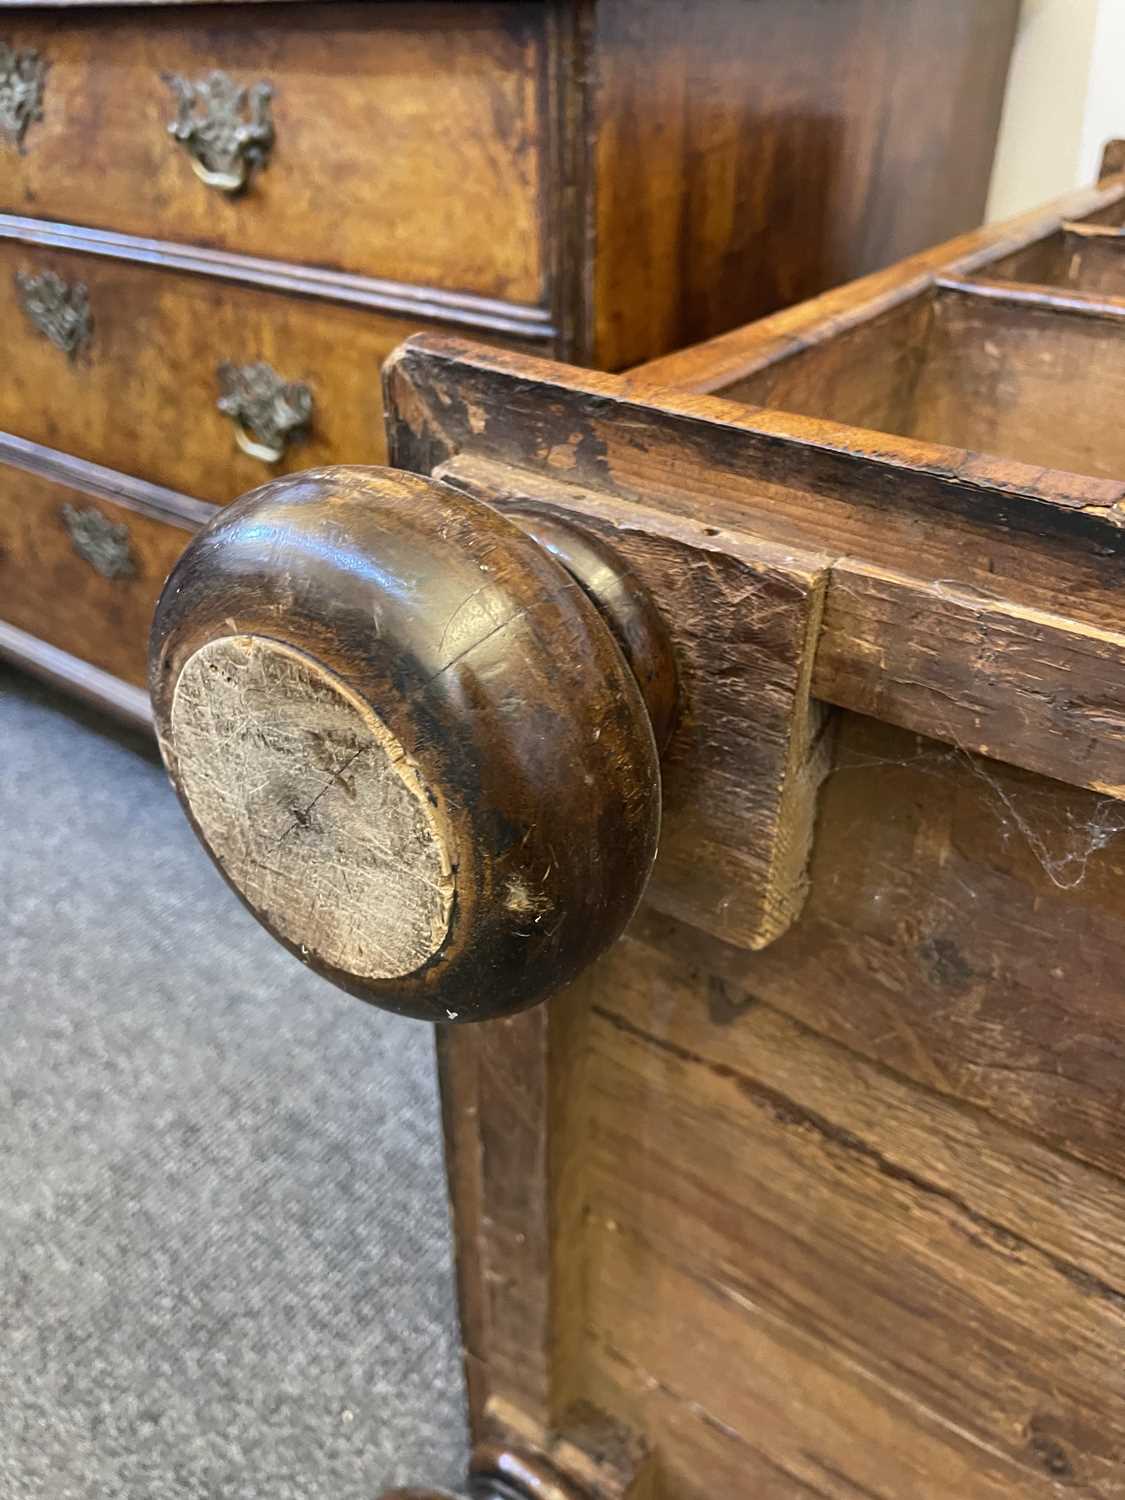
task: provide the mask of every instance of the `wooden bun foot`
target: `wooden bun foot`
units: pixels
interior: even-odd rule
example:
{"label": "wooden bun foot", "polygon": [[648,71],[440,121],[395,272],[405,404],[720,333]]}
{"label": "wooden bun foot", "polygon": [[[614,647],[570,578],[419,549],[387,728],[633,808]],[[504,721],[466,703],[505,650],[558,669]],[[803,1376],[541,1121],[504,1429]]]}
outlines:
{"label": "wooden bun foot", "polygon": [[[471,1457],[467,1486],[469,1500],[588,1500],[579,1491],[555,1472],[545,1461],[497,1444],[479,1444]],[[445,1490],[407,1487],[383,1492],[377,1500],[461,1500]]]}
{"label": "wooden bun foot", "polygon": [[334,468],[274,481],[220,512],[183,554],[164,590],[154,622],[151,665],[154,712],[164,759],[193,825],[223,874],[262,923],[307,964],[354,994],[405,1015],[443,1023],[491,1019],[537,1003],[565,986],[617,939],[639,902],[655,857],[662,808],[658,747],[667,737],[676,699],[675,665],[653,605],[600,542],[536,512],[522,526],[456,490],[409,474],[371,468]]}
{"label": "wooden bun foot", "polygon": [[458,1500],[458,1497],[447,1491],[440,1491],[432,1489],[408,1487],[384,1491],[377,1500]]}
{"label": "wooden bun foot", "polygon": [[458,1500],[458,1497],[445,1490],[440,1491],[433,1489],[408,1487],[384,1491],[377,1500]]}
{"label": "wooden bun foot", "polygon": [[499,1443],[485,1443],[475,1447],[470,1463],[468,1487],[472,1500],[585,1500],[580,1492],[560,1476],[544,1460],[515,1451]]}

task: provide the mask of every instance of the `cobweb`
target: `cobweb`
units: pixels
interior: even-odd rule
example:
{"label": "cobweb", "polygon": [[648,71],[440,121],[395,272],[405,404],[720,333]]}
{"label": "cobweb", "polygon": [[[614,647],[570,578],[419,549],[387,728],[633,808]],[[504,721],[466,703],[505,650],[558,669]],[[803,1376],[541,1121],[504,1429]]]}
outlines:
{"label": "cobweb", "polygon": [[1125,800],[1081,789],[992,761],[955,743],[947,743],[939,743],[916,734],[909,737],[915,748],[911,754],[888,756],[869,754],[845,744],[829,775],[833,777],[875,768],[906,768],[920,774],[964,785],[967,773],[984,788],[986,803],[998,819],[1001,841],[1006,845],[1021,841],[1054,885],[1061,890],[1077,889],[1087,877],[1092,860],[1125,832]]}

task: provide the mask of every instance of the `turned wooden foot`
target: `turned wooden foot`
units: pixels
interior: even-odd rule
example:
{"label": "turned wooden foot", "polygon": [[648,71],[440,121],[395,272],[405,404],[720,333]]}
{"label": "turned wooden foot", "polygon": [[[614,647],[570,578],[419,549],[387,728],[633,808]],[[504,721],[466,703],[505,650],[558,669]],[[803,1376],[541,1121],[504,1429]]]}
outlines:
{"label": "turned wooden foot", "polygon": [[383,1492],[378,1500],[458,1500],[451,1492],[419,1488],[400,1488]]}
{"label": "turned wooden foot", "polygon": [[[579,1491],[559,1476],[542,1460],[509,1449],[499,1444],[479,1445],[472,1455],[467,1483],[470,1500],[585,1500]],[[422,1488],[400,1488],[382,1493],[378,1500],[459,1500],[447,1491]]]}
{"label": "turned wooden foot", "polygon": [[457,1500],[456,1496],[447,1491],[440,1491],[432,1489],[414,1488],[400,1488],[383,1492],[378,1500]]}

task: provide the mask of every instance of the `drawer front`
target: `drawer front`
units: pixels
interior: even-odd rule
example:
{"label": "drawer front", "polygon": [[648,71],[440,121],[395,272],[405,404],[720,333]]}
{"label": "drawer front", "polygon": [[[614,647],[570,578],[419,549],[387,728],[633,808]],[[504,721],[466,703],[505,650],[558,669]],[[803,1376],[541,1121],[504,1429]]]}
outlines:
{"label": "drawer front", "polygon": [[160,519],[40,475],[0,463],[0,619],[135,685],[145,686],[147,641],[152,612],[164,580],[191,537],[191,522]]}
{"label": "drawer front", "polygon": [[[215,278],[98,256],[0,242],[0,322],[9,358],[0,378],[0,430],[206,500],[223,503],[281,473],[334,462],[381,462],[385,456],[380,369],[383,360],[418,324],[339,304],[223,282]],[[273,377],[288,388],[271,393]]]}
{"label": "drawer front", "polygon": [[[65,13],[66,19],[20,10],[0,18],[0,39],[47,67],[41,83],[41,119],[25,119],[19,151],[0,135],[0,210],[529,303],[542,298],[539,208],[541,147],[539,113],[542,16],[540,5],[427,3],[417,4],[230,6]],[[239,87],[269,86],[270,100],[234,108],[221,89],[195,98],[189,113],[200,130],[186,143],[168,132],[178,113],[175,78],[192,87],[217,70]],[[251,169],[247,188],[233,195],[195,175],[191,145],[213,179],[229,161],[230,127],[244,126],[239,163],[265,153],[266,165]]]}

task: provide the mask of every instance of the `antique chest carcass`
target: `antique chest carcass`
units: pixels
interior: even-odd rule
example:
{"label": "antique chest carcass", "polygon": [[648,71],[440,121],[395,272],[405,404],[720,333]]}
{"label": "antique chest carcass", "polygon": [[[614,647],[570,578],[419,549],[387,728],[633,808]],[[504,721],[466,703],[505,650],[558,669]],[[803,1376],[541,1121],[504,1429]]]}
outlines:
{"label": "antique chest carcass", "polygon": [[190,818],[231,885],[297,958],[377,1004],[436,1021],[478,1495],[612,1500],[1116,1498],[1125,1486],[1125,640],[1121,625],[1125,490],[1115,409],[1125,369],[1125,179],[1116,145],[1099,186],[1014,222],[973,233],[788,311],[618,376],[427,334],[409,341],[385,371],[392,469],[324,468],[254,491],[202,531],[174,572],[155,616],[150,679],[162,751]]}

